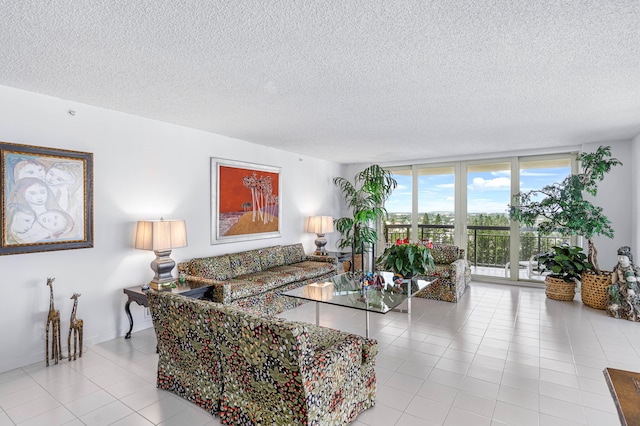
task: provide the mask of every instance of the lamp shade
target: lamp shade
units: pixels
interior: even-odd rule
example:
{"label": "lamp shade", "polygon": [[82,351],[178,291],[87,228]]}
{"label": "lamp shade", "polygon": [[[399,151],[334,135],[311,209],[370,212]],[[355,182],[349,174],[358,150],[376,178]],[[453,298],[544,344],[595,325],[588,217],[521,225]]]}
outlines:
{"label": "lamp shade", "polygon": [[331,216],[311,216],[306,219],[305,228],[305,232],[313,233],[318,234],[322,234],[329,233],[334,231],[333,220]]}
{"label": "lamp shade", "polygon": [[145,250],[169,250],[187,246],[187,241],[186,224],[184,220],[160,220],[138,221],[135,242],[135,248]]}

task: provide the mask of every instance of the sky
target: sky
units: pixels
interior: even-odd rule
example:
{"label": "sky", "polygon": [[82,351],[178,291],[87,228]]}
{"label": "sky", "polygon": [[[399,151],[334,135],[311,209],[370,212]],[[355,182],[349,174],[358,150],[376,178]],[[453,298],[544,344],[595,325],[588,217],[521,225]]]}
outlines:
{"label": "sky", "polygon": [[[490,172],[468,172],[467,181],[468,213],[507,213],[510,200],[510,170]],[[418,212],[454,212],[454,174],[448,175],[421,175],[418,180],[419,193]],[[557,168],[531,169],[521,171],[520,191],[528,191],[534,189],[539,189],[545,185],[562,181],[570,172],[569,167],[555,167]],[[384,206],[389,213],[411,212],[411,176],[401,175],[393,175],[398,182],[398,186]]]}

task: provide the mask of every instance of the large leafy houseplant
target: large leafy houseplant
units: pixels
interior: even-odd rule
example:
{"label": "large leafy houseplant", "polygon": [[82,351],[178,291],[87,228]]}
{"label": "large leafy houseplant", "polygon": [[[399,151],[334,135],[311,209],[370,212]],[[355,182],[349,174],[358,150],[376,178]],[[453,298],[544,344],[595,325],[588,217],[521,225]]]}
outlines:
{"label": "large leafy houseplant", "polygon": [[384,204],[393,191],[397,186],[397,182],[390,172],[375,164],[366,168],[355,175],[353,183],[342,177],[334,177],[334,184],[338,186],[343,194],[346,206],[352,215],[334,220],[335,229],[342,235],[337,244],[339,248],[351,248],[353,254],[367,252],[370,244],[375,244],[378,240],[378,234],[376,228],[377,222],[385,217],[387,213]]}
{"label": "large leafy houseplant", "polygon": [[601,146],[593,153],[580,153],[577,158],[582,169],[581,173],[567,176],[562,182],[548,185],[539,190],[517,193],[509,210],[510,218],[528,226],[538,226],[538,231],[543,235],[557,232],[563,235],[579,235],[588,239],[588,251],[587,260],[592,265],[596,274],[601,274],[597,259],[597,252],[593,240],[594,235],[602,235],[613,239],[614,231],[602,208],[594,205],[588,200],[584,198],[585,193],[593,196],[597,195],[598,183],[604,179],[604,175],[610,171],[612,167],[623,164],[617,159],[611,158],[611,148]]}
{"label": "large leafy houseplant", "polygon": [[537,256],[537,261],[543,265],[545,269],[551,272],[550,276],[556,278],[562,279],[567,282],[573,283],[581,278],[582,273],[592,269],[592,265],[587,260],[587,256],[583,251],[582,247],[575,246],[571,246],[567,244],[553,246],[551,251]]}
{"label": "large leafy houseplant", "polygon": [[383,254],[377,259],[377,263],[380,269],[393,272],[407,278],[422,274],[426,274],[429,270],[434,268],[434,262],[429,245],[414,243],[409,243],[408,240],[400,241],[399,239],[396,244],[386,248]]}

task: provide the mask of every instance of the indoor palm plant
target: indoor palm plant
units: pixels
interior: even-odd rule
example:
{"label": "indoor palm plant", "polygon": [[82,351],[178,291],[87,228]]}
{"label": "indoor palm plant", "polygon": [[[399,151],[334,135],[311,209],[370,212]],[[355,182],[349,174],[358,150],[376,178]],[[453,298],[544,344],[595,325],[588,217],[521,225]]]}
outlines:
{"label": "indoor palm plant", "polygon": [[587,261],[587,257],[582,248],[577,246],[571,246],[567,244],[557,245],[552,247],[552,251],[541,254],[536,257],[538,262],[542,264],[551,273],[545,277],[546,293],[547,297],[557,300],[569,301],[574,299],[576,281],[581,279],[583,273],[592,269],[592,265]]}
{"label": "indoor palm plant", "polygon": [[342,235],[337,244],[339,248],[351,248],[353,255],[369,252],[369,247],[378,241],[377,223],[386,216],[385,202],[397,186],[397,182],[390,172],[375,164],[366,168],[355,175],[353,183],[342,177],[334,177],[334,182],[342,191],[347,209],[351,212],[350,216],[342,217],[334,221],[335,228]]}
{"label": "indoor palm plant", "polygon": [[510,218],[529,226],[536,226],[542,235],[557,232],[563,235],[577,235],[585,237],[588,242],[588,251],[587,260],[593,267],[593,274],[585,273],[581,280],[583,302],[592,307],[591,303],[585,301],[585,290],[588,295],[591,291],[591,284],[584,285],[592,276],[603,277],[597,285],[595,297],[603,303],[606,298],[604,291],[607,285],[607,277],[611,275],[609,271],[601,271],[597,258],[597,252],[593,240],[593,236],[600,235],[613,238],[614,231],[602,208],[594,205],[589,200],[584,198],[585,193],[593,196],[597,195],[598,184],[613,167],[622,164],[617,158],[611,158],[611,148],[601,146],[593,153],[580,153],[577,159],[582,168],[582,173],[567,176],[562,182],[548,185],[541,189],[515,194],[513,203],[509,208]]}
{"label": "indoor palm plant", "polygon": [[405,278],[410,278],[416,275],[426,274],[429,270],[434,268],[434,261],[430,249],[431,243],[425,244],[412,243],[406,240],[398,240],[395,245],[386,248],[382,255],[378,258],[376,262],[380,269],[393,272]]}

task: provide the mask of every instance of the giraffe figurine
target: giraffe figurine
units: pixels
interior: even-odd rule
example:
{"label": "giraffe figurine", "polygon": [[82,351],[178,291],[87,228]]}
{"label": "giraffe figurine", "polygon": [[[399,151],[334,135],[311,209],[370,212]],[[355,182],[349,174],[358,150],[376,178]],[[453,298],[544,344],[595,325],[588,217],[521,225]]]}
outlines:
{"label": "giraffe figurine", "polygon": [[78,298],[82,295],[78,293],[74,293],[71,297],[74,301],[73,307],[70,320],[70,325],[68,339],[68,353],[69,361],[72,361],[71,350],[71,345],[72,331],[73,333],[73,343],[74,347],[73,352],[73,360],[77,360],[76,359],[76,355],[78,346],[79,346],[79,357],[82,357],[83,333],[83,319],[76,319],[76,312],[77,310]]}
{"label": "giraffe figurine", "polygon": [[46,366],[49,366],[49,332],[50,326],[52,331],[51,354],[51,358],[57,365],[61,357],[61,348],[60,325],[60,314],[58,310],[55,310],[54,304],[53,285],[55,278],[47,278],[47,283],[46,285],[50,287],[50,307],[46,327],[46,352],[45,356],[46,360]]}

